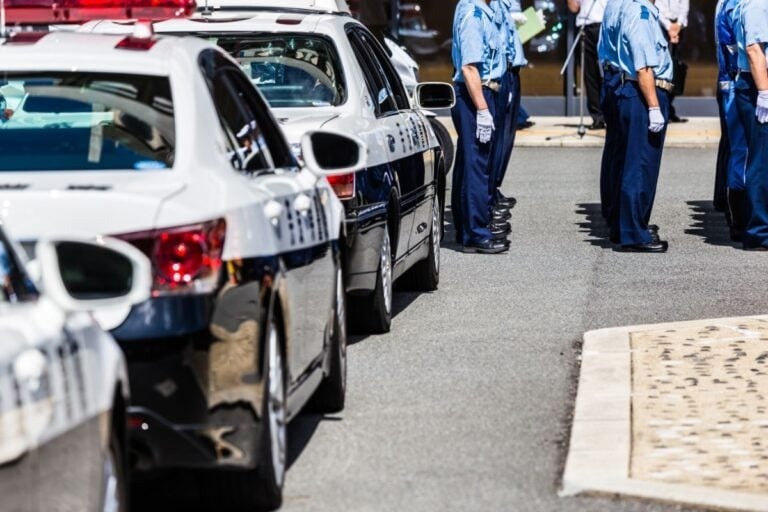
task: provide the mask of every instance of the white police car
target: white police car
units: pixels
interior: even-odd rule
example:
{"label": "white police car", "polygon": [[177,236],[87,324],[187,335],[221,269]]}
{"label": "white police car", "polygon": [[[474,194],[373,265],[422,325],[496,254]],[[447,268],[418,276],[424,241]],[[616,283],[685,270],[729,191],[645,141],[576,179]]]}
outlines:
{"label": "white police car", "polygon": [[[352,296],[350,318],[364,331],[387,332],[391,326],[393,281],[409,271],[409,285],[418,290],[436,290],[439,282],[441,235],[446,183],[446,162],[429,121],[421,109],[413,107],[387,52],[370,32],[331,0],[297,0],[282,2],[259,0],[230,0],[209,3],[192,19],[170,20],[154,25],[159,33],[200,36],[219,45],[230,53],[268,101],[296,150],[305,131],[323,128],[361,137],[369,149],[367,169],[330,180],[346,207],[347,234],[345,250],[346,290]],[[454,105],[453,89],[445,84],[425,84],[415,89],[415,107],[444,108]],[[131,31],[131,22],[92,22],[80,30],[107,33]]]}
{"label": "white police car", "polygon": [[123,242],[105,239],[96,242],[76,240],[43,241],[38,244],[38,259],[34,265],[39,274],[38,284],[33,283],[19,254],[0,227],[0,412],[0,493],[3,512],[93,512],[104,511],[127,512],[126,491],[125,408],[129,401],[128,375],[123,355],[111,336],[103,330],[126,318],[131,306],[149,298],[151,281],[150,262],[138,250]]}
{"label": "white police car", "polygon": [[279,505],[286,464],[286,424],[312,398],[317,409],[336,412],[343,407],[346,384],[346,341],[343,281],[344,210],[323,175],[348,174],[365,165],[365,146],[355,139],[326,132],[310,132],[303,137],[304,167],[299,166],[266,104],[237,63],[216,46],[196,38],[166,38],[58,33],[30,35],[23,33],[0,46],[0,79],[23,94],[23,105],[0,130],[0,215],[14,225],[17,236],[27,243],[56,234],[109,234],[131,243],[151,258],[154,274],[152,298],[132,309],[126,321],[112,331],[127,355],[133,396],[128,416],[134,469],[195,468],[201,494],[227,510]]}

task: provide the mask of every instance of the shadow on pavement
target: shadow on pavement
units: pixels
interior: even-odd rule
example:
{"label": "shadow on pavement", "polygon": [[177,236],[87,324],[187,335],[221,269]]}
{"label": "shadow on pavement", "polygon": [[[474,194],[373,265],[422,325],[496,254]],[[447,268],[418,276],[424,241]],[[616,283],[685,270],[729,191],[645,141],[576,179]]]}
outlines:
{"label": "shadow on pavement", "polygon": [[575,223],[579,228],[579,232],[589,236],[584,241],[594,246],[606,249],[610,249],[612,245],[609,239],[609,227],[602,215],[602,208],[600,203],[581,203],[577,205],[576,215],[584,217],[584,221]]}
{"label": "shadow on pavement", "polygon": [[729,228],[724,214],[715,210],[711,201],[688,201],[687,204],[691,210],[691,227],[685,230],[685,233],[703,238],[705,243],[717,246],[723,246],[737,248],[741,248],[741,243],[733,242],[730,238]]}
{"label": "shadow on pavement", "polygon": [[[393,296],[392,313],[394,323],[398,315],[406,309],[424,292],[400,291],[397,282],[395,284],[395,292]],[[354,333],[356,334],[349,334],[348,337],[347,345],[350,346],[357,344],[367,339],[372,336],[379,336],[375,334]]]}

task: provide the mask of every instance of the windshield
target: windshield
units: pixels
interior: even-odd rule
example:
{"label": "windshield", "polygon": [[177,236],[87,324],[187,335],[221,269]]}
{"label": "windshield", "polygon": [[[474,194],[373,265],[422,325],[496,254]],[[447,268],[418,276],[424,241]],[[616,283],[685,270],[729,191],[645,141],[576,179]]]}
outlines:
{"label": "windshield", "polygon": [[173,166],[175,136],[173,107],[169,79],[163,77],[75,72],[63,73],[0,73],[0,171],[144,170],[165,169]]}
{"label": "windshield", "polygon": [[210,34],[198,34],[217,44],[236,59],[245,73],[258,88],[273,108],[340,106],[346,99],[346,90],[337,51],[333,43],[324,37],[312,35],[273,34],[255,35],[247,34],[210,36]]}

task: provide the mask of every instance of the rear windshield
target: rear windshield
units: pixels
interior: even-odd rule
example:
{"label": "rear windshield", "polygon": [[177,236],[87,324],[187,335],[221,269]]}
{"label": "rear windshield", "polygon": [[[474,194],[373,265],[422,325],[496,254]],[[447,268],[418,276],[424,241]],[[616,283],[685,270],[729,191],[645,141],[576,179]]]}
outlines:
{"label": "rear windshield", "polygon": [[216,35],[200,33],[196,35],[216,43],[237,60],[245,73],[258,88],[273,108],[291,108],[337,106],[346,102],[346,90],[339,58],[334,44],[327,38],[315,35],[277,34],[238,34]]}
{"label": "rear windshield", "polygon": [[169,79],[165,77],[74,72],[70,73],[0,73],[0,171],[147,170],[167,169],[173,166],[175,138],[173,105]]}

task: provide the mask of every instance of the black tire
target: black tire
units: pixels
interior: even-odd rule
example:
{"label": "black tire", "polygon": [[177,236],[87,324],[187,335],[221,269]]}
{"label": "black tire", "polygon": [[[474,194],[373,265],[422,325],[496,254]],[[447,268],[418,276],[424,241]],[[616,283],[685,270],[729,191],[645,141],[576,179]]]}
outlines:
{"label": "black tire", "polygon": [[377,272],[375,289],[368,297],[355,298],[354,305],[354,314],[352,318],[359,332],[380,334],[389,332],[391,328],[393,295],[393,254],[389,230],[385,227],[384,236],[380,250],[379,267]]}
{"label": "black tire", "polygon": [[430,117],[429,120],[434,132],[439,141],[443,156],[445,165],[444,170],[446,177],[451,171],[453,166],[455,155],[455,146],[452,138],[448,130],[442,122],[438,118]]}
{"label": "black tire", "polygon": [[104,464],[104,477],[102,493],[102,506],[101,510],[105,511],[128,512],[128,488],[124,446],[119,433],[118,425],[113,424],[110,435],[108,450]]}
{"label": "black tire", "polygon": [[342,411],[345,405],[345,401],[347,377],[347,356],[346,303],[344,281],[341,263],[337,269],[334,311],[329,334],[328,355],[330,359],[329,372],[324,378],[308,405],[311,410],[322,413],[334,413]]}
{"label": "black tire", "polygon": [[[200,495],[200,505],[206,509],[217,510],[252,512],[256,510],[276,510],[282,505],[283,495],[283,487],[287,457],[286,424],[286,390],[284,374],[285,370],[279,332],[274,319],[270,319],[265,334],[263,356],[263,385],[264,393],[262,407],[262,434],[258,456],[259,466],[256,470],[230,471],[209,471],[196,474],[197,480],[197,490]],[[275,413],[283,419],[277,419],[277,431],[273,434],[271,421]],[[275,403],[273,393],[282,394],[281,406]]]}
{"label": "black tire", "polygon": [[413,266],[404,277],[405,284],[410,289],[420,291],[435,291],[438,289],[440,277],[440,241],[442,236],[441,231],[441,218],[440,203],[435,197],[433,203],[431,227],[428,240],[429,248],[428,256]]}

